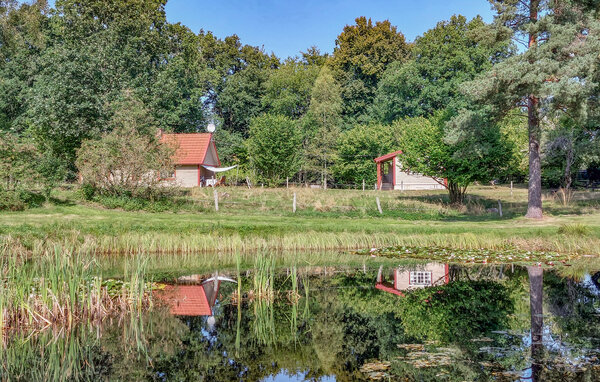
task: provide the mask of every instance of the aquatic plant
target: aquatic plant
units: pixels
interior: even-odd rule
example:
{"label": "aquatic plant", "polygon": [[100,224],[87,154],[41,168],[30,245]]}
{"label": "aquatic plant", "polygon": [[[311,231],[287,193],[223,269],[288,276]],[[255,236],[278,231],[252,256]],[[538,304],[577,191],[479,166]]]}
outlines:
{"label": "aquatic plant", "polygon": [[84,321],[96,321],[113,314],[135,313],[139,315],[142,310],[150,307],[152,285],[144,281],[145,269],[139,257],[129,270],[124,280],[105,279],[95,274],[96,264],[92,257],[70,249],[58,246],[46,251],[38,258],[28,258],[15,253],[5,246],[0,248],[0,330],[19,329],[42,329],[53,326],[71,328],[74,323]]}

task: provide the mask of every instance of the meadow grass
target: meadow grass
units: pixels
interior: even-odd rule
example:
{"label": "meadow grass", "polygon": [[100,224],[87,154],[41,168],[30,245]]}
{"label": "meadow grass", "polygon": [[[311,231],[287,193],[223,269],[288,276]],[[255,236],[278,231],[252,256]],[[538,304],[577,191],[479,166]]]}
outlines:
{"label": "meadow grass", "polygon": [[[398,245],[427,246],[467,249],[517,249],[579,254],[598,254],[600,246],[600,193],[575,191],[570,205],[564,205],[558,198],[548,193],[544,197],[545,219],[538,221],[527,220],[523,216],[526,209],[527,190],[518,186],[511,192],[508,187],[477,187],[471,190],[466,205],[458,208],[450,206],[443,191],[390,192],[347,190],[317,190],[302,188],[282,189],[227,187],[217,189],[221,198],[219,213],[211,209],[212,189],[195,189],[186,197],[189,203],[200,205],[198,210],[156,213],[113,210],[80,201],[73,192],[64,192],[59,196],[62,202],[22,212],[0,212],[0,241],[15,251],[29,254],[42,252],[48,246],[57,244],[108,257],[127,254],[195,254],[209,252],[214,254],[200,261],[230,265],[234,264],[232,253],[264,251],[304,251],[308,252],[341,251]],[[575,235],[559,227],[586,225],[586,236]],[[294,214],[290,208],[294,191],[298,200],[298,211]],[[380,215],[375,204],[375,196],[380,197],[384,213]],[[503,216],[490,209],[498,207],[498,199],[502,202]],[[337,262],[348,259],[341,257],[328,259]]]}

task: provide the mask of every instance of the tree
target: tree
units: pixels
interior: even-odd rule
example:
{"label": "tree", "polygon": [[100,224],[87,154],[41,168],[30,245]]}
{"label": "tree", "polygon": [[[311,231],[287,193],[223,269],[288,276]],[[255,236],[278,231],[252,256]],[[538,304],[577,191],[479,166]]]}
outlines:
{"label": "tree", "polygon": [[250,124],[249,139],[247,140],[248,152],[251,165],[258,170],[259,174],[266,180],[275,184],[287,177],[292,176],[297,172],[300,166],[301,142],[301,134],[296,122],[285,116],[273,114],[264,114],[252,119]]}
{"label": "tree", "polygon": [[338,141],[338,145],[337,160],[333,170],[337,181],[340,182],[354,184],[361,184],[363,180],[369,184],[375,184],[376,178],[376,168],[373,160],[375,158],[397,150],[401,147],[399,141],[400,131],[397,125],[387,126],[378,124],[358,125],[351,130],[342,133]]}
{"label": "tree", "polygon": [[278,67],[279,63],[275,57],[266,55],[263,51],[257,48],[248,46],[244,46],[240,52],[243,68],[226,77],[224,86],[222,91],[218,96],[215,107],[217,114],[223,119],[223,128],[233,132],[234,131],[242,133],[246,137],[251,119],[266,111],[262,104],[261,100],[265,93],[265,86],[268,79],[269,70]]}
{"label": "tree", "polygon": [[[487,121],[475,112],[461,117],[470,119],[469,122],[453,120],[447,123],[443,114],[429,120],[422,117],[410,118],[399,120],[394,124],[401,133],[398,147],[402,148],[403,154],[400,160],[404,171],[416,172],[439,179],[440,183],[445,185],[449,193],[450,203],[455,204],[463,203],[465,193],[470,184],[476,181],[489,181],[499,174],[509,160],[511,153],[510,146],[503,140],[498,128],[493,122]],[[477,125],[479,129],[471,129],[468,134],[454,127],[462,123]],[[441,180],[446,178],[447,184]]]}
{"label": "tree", "polygon": [[41,53],[46,47],[48,23],[47,15],[49,10],[46,0],[40,0],[29,3],[20,3],[15,0],[9,0],[0,2],[0,131],[9,131],[20,134],[25,126],[18,121],[26,109],[26,101],[27,91],[31,85],[32,77],[36,74],[38,61]]}
{"label": "tree", "polygon": [[150,132],[156,130],[156,125],[149,112],[140,101],[127,97],[123,100],[116,103],[114,115],[109,122],[112,128],[110,132],[106,133],[98,140],[85,140],[78,151],[76,164],[83,183],[91,186],[100,193],[111,195],[122,195],[147,198],[152,198],[168,190],[166,186],[160,183],[164,173],[171,174],[174,168],[173,158],[176,148],[173,144],[159,142],[155,134]]}
{"label": "tree", "polygon": [[342,100],[340,94],[341,90],[328,67],[322,67],[312,89],[310,106],[304,121],[305,131],[305,170],[311,179],[320,178],[322,184],[327,185],[327,181],[330,176],[332,166],[336,157],[336,144],[339,136],[341,125]]}
{"label": "tree", "polygon": [[361,115],[366,114],[368,108],[372,101],[377,84],[389,64],[396,61],[405,61],[408,56],[409,48],[402,33],[398,32],[396,27],[387,20],[374,23],[365,17],[360,17],[355,20],[356,24],[345,26],[342,33],[337,38],[333,54],[328,63],[334,71],[336,78],[343,86],[344,114],[350,123],[360,119]]}
{"label": "tree", "polygon": [[42,54],[39,61],[40,68],[27,97],[27,111],[22,121],[43,151],[48,151],[72,166],[75,160],[76,151],[83,140],[97,138],[107,130],[106,125],[111,117],[111,111],[108,107],[119,97],[124,88],[143,93],[150,89],[162,59],[166,54],[161,33],[166,22],[163,2],[151,0],[130,0],[108,4],[104,1],[94,0],[77,1],[63,0],[56,3],[56,10],[49,20],[52,43]]}
{"label": "tree", "polygon": [[500,40],[510,38],[526,46],[525,51],[495,65],[492,70],[469,84],[467,91],[475,99],[494,108],[494,113],[503,114],[519,106],[528,110],[529,162],[528,208],[526,216],[530,218],[542,219],[541,163],[540,150],[543,124],[542,120],[567,114],[583,125],[588,117],[588,111],[593,107],[598,85],[593,76],[597,67],[599,43],[599,24],[594,12],[582,2],[573,0],[489,0],[497,12],[493,27],[486,36]]}
{"label": "tree", "polygon": [[294,119],[298,119],[305,114],[309,106],[311,98],[311,91],[316,78],[319,73],[319,67],[315,65],[306,65],[294,59],[289,59],[277,69],[272,69],[265,85],[265,93],[262,99],[262,104],[270,113],[285,115]]}
{"label": "tree", "polygon": [[397,62],[389,66],[383,74],[378,86],[372,113],[375,118],[384,123],[390,123],[401,117],[430,116],[438,110],[449,108],[457,110],[466,104],[465,96],[460,92],[460,83],[471,80],[478,74],[490,68],[496,62],[505,57],[509,51],[506,42],[491,44],[481,41],[476,32],[485,25],[480,16],[469,21],[463,16],[453,16],[447,21],[440,22],[421,37],[417,38],[412,47],[412,59],[407,62]]}

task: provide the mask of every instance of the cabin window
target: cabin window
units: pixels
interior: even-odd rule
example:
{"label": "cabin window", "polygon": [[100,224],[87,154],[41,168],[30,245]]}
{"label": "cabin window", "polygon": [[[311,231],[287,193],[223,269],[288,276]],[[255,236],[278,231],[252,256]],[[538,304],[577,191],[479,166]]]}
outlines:
{"label": "cabin window", "polygon": [[432,284],[431,279],[432,273],[427,271],[411,271],[410,274],[410,284],[413,285],[424,286],[428,286]]}
{"label": "cabin window", "polygon": [[160,172],[160,179],[163,180],[168,180],[175,179],[175,169],[171,169],[173,170],[164,170]]}

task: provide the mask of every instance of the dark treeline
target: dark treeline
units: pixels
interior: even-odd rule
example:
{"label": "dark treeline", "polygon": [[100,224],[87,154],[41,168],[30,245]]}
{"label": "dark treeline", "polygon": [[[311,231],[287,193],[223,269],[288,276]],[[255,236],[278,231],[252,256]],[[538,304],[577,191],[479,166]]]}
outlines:
{"label": "dark treeline", "polygon": [[[451,201],[460,203],[469,184],[497,179],[526,180],[530,169],[537,170],[536,153],[542,153],[543,180],[549,185],[569,187],[576,171],[598,163],[597,125],[598,31],[595,2],[576,0],[524,0],[489,1],[498,13],[492,24],[458,15],[441,22],[411,43],[388,21],[376,22],[361,16],[339,33],[333,54],[324,54],[314,47],[284,60],[260,47],[244,45],[236,35],[224,37],[202,30],[197,33],[182,25],[166,22],[164,0],[57,0],[53,9],[43,0],[21,3],[16,0],[0,0],[0,151],[4,159],[0,167],[7,188],[18,179],[41,179],[48,186],[75,175],[77,152],[85,140],[97,140],[115,128],[115,118],[142,134],[153,135],[158,128],[175,132],[203,131],[208,122],[216,123],[219,152],[223,162],[239,164],[243,175],[275,184],[285,180],[337,184],[374,184],[376,174],[373,158],[401,148],[405,152],[404,165],[414,171],[448,179]],[[36,168],[27,168],[19,158],[36,158]],[[124,116],[132,105],[137,105],[129,121]],[[534,171],[533,178],[535,184],[540,174]]]}

